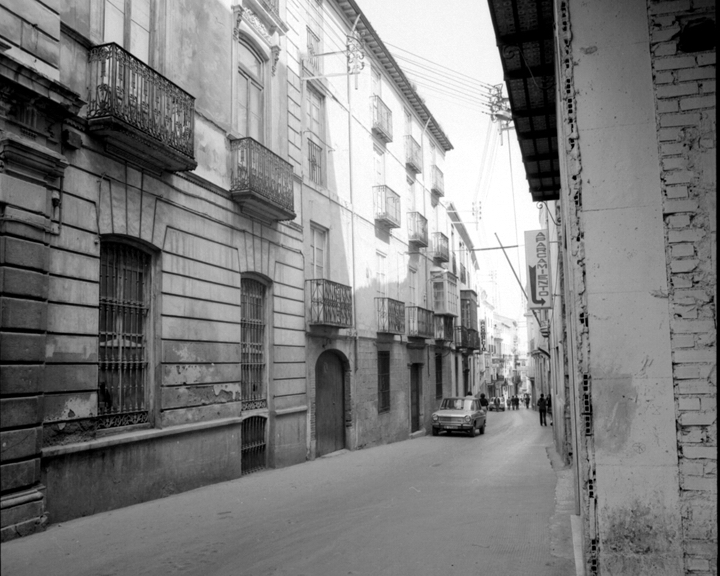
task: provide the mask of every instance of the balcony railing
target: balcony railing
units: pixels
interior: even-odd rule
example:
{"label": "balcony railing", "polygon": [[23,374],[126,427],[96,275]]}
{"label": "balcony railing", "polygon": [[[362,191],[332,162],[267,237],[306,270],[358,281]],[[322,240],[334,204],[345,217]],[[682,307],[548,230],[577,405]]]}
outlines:
{"label": "balcony railing", "polygon": [[451,316],[445,316],[435,315],[434,319],[435,321],[435,332],[434,336],[436,340],[447,342],[454,342],[454,318]]}
{"label": "balcony railing", "polygon": [[408,337],[425,338],[434,338],[434,315],[432,311],[416,306],[409,306],[407,309]]}
{"label": "balcony railing", "polygon": [[431,186],[431,191],[438,196],[444,196],[444,176],[442,171],[434,164],[431,171],[432,175]]}
{"label": "balcony railing", "polygon": [[480,348],[480,343],[478,331],[464,326],[457,327],[456,343],[462,348],[466,348],[469,350],[476,350]]}
{"label": "balcony railing", "polygon": [[373,116],[372,131],[381,139],[385,142],[390,142],[393,140],[392,119],[392,112],[379,96],[375,95],[372,98],[372,104]]}
{"label": "balcony railing", "polygon": [[405,306],[403,302],[384,297],[375,298],[376,304],[378,333],[401,334],[405,334]]}
{"label": "balcony railing", "polygon": [[440,232],[435,232],[433,235],[433,256],[435,260],[442,262],[447,262],[450,260],[449,241],[447,236]]}
{"label": "balcony railing", "polygon": [[308,281],[310,296],[310,318],[309,323],[313,325],[321,325],[348,328],[352,326],[352,291],[350,287],[325,279],[313,279]]}
{"label": "balcony railing", "polygon": [[466,267],[461,262],[460,267],[460,279],[461,283],[466,284],[467,282],[467,278]]}
{"label": "balcony railing", "polygon": [[127,158],[139,164],[162,170],[175,171],[193,170],[197,165],[194,156],[194,97],[186,92],[116,44],[110,43],[91,48],[89,55],[89,87],[87,117],[89,129],[105,138],[108,150]]}
{"label": "balcony railing", "polygon": [[258,217],[274,221],[295,219],[292,179],[292,165],[250,137],[231,141],[232,169],[231,197],[242,206],[244,210]]}
{"label": "balcony railing", "polygon": [[408,220],[408,239],[411,244],[418,248],[422,247],[426,247],[429,245],[428,236],[428,221],[420,212],[410,212],[407,214]]}
{"label": "balcony railing", "polygon": [[389,187],[385,185],[373,187],[374,197],[375,220],[382,225],[388,228],[396,228],[400,227],[400,196]]}
{"label": "balcony railing", "polygon": [[416,173],[422,172],[422,148],[412,136],[406,134],[405,138],[406,166],[412,171]]}

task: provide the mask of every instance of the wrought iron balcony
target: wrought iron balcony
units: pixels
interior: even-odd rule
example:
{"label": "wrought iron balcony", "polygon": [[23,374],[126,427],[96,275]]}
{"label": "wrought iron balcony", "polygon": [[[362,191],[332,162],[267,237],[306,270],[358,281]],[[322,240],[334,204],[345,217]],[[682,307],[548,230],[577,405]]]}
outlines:
{"label": "wrought iron balcony", "polygon": [[401,334],[405,334],[405,306],[403,302],[384,297],[375,298],[376,304],[378,333]]}
{"label": "wrought iron balcony", "polygon": [[434,315],[432,311],[416,306],[409,306],[407,309],[408,337],[423,338],[434,338]]}
{"label": "wrought iron balcony", "polygon": [[352,327],[352,292],[351,287],[324,279],[308,279],[310,296],[310,324],[346,328]]}
{"label": "wrought iron balcony", "polygon": [[466,348],[469,350],[477,350],[480,348],[480,344],[478,331],[464,326],[457,327],[456,343],[462,348]]}
{"label": "wrought iron balcony", "polygon": [[89,130],[103,137],[108,151],[154,171],[180,171],[193,170],[197,165],[194,156],[194,97],[186,92],[116,44],[110,43],[91,48],[89,55],[89,88],[87,118]]}
{"label": "wrought iron balcony", "polygon": [[406,167],[415,173],[422,173],[422,148],[412,136],[406,134],[405,139]]}
{"label": "wrought iron balcony", "polygon": [[375,220],[380,224],[388,228],[396,228],[400,227],[400,196],[389,187],[385,185],[373,187],[374,197]]}
{"label": "wrought iron balcony", "polygon": [[392,118],[392,112],[379,96],[375,95],[372,98],[373,117],[372,130],[380,139],[387,143],[393,141]]}
{"label": "wrought iron balcony", "polygon": [[467,282],[467,278],[466,267],[461,262],[460,267],[460,279],[461,283],[466,284]]}
{"label": "wrought iron balcony", "polygon": [[442,171],[434,164],[431,171],[432,178],[431,179],[431,191],[436,195],[441,197],[445,195],[444,188],[444,176]]}
{"label": "wrought iron balcony", "polygon": [[433,258],[440,262],[447,262],[450,260],[449,241],[447,236],[440,232],[435,232],[433,235]]}
{"label": "wrought iron balcony", "polygon": [[451,316],[445,316],[435,315],[434,319],[435,321],[435,332],[434,336],[436,340],[447,342],[454,342],[454,318]]}
{"label": "wrought iron balcony", "polygon": [[420,212],[410,212],[407,214],[408,220],[408,241],[417,248],[426,247],[429,245],[428,234],[428,221]]}
{"label": "wrought iron balcony", "polygon": [[232,165],[231,197],[242,207],[244,211],[257,218],[274,221],[290,220],[295,218],[292,179],[292,165],[250,137],[231,141]]}

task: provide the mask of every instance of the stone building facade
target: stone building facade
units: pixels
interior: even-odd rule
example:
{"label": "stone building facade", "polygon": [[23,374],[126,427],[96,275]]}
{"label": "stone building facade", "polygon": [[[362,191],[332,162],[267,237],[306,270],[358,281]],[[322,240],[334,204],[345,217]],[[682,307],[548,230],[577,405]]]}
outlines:
{"label": "stone building facade", "polygon": [[576,476],[577,524],[586,574],[717,574],[716,243],[716,186],[715,3],[702,0],[613,2],[607,3],[512,1],[512,11],[491,0],[490,4],[532,199],[546,204],[542,222],[558,243],[551,259],[560,278],[553,304],[548,345],[552,390],[569,399],[569,434],[555,430],[557,443],[571,456]]}

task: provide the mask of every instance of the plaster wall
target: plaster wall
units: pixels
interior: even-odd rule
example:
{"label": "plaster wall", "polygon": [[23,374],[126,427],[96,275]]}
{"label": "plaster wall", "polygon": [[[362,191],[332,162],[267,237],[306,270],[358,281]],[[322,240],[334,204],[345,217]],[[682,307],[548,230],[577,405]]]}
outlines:
{"label": "plaster wall", "polygon": [[646,2],[616,2],[606,3],[570,2],[577,124],[582,170],[582,216],[584,239],[589,371],[592,382],[592,403],[597,506],[598,568],[601,573],[633,573],[676,574],[682,569],[681,531],[678,500],[677,460],[668,303],[657,295],[667,293],[662,212],[662,198],[654,114]]}

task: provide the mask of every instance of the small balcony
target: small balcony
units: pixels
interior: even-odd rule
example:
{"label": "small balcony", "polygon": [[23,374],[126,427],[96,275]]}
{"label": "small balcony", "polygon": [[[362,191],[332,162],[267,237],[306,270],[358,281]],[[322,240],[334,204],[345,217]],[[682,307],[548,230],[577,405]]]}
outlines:
{"label": "small balcony", "polygon": [[480,344],[478,331],[464,326],[459,327],[457,327],[456,342],[461,348],[465,348],[471,351],[480,349]]}
{"label": "small balcony", "polygon": [[440,232],[435,232],[433,235],[433,241],[432,246],[434,259],[439,262],[449,262],[450,258],[449,241],[447,236]]}
{"label": "small balcony", "polygon": [[309,324],[314,325],[347,328],[352,327],[352,292],[351,287],[324,279],[308,280],[310,297],[310,315]]}
{"label": "small balcony", "polygon": [[442,171],[434,164],[431,171],[431,192],[437,196],[441,197],[445,195],[444,188],[444,176]]}
{"label": "small balcony", "polygon": [[412,247],[417,249],[429,246],[428,227],[428,221],[420,212],[410,212],[407,214],[408,222],[408,240]]}
{"label": "small balcony", "polygon": [[292,165],[250,137],[231,141],[232,165],[231,197],[242,207],[244,212],[263,220],[278,221],[291,220],[295,218],[292,179]]}
{"label": "small balcony", "polygon": [[405,135],[406,167],[416,174],[422,172],[422,149],[419,143],[410,135]]}
{"label": "small balcony", "polygon": [[372,98],[372,105],[373,115],[372,130],[375,135],[386,143],[393,141],[392,118],[392,112],[379,96],[375,95]]}
{"label": "small balcony", "polygon": [[385,185],[373,187],[375,219],[378,224],[387,228],[400,228],[400,196],[389,187]]}
{"label": "small balcony", "polygon": [[408,306],[407,310],[408,336],[412,338],[426,339],[434,337],[434,315],[432,311],[416,306]]}
{"label": "small balcony", "polygon": [[400,335],[405,334],[405,306],[403,302],[385,297],[375,297],[377,317],[377,333],[383,333]]}
{"label": "small balcony", "polygon": [[435,329],[434,332],[434,339],[440,341],[450,343],[454,341],[454,318],[451,316],[445,316],[435,315],[434,320]]}
{"label": "small balcony", "polygon": [[89,55],[89,89],[87,115],[89,131],[104,138],[107,151],[156,172],[166,171],[173,172],[194,170],[197,165],[194,155],[194,97],[186,92],[116,44],[110,43],[91,48]]}

